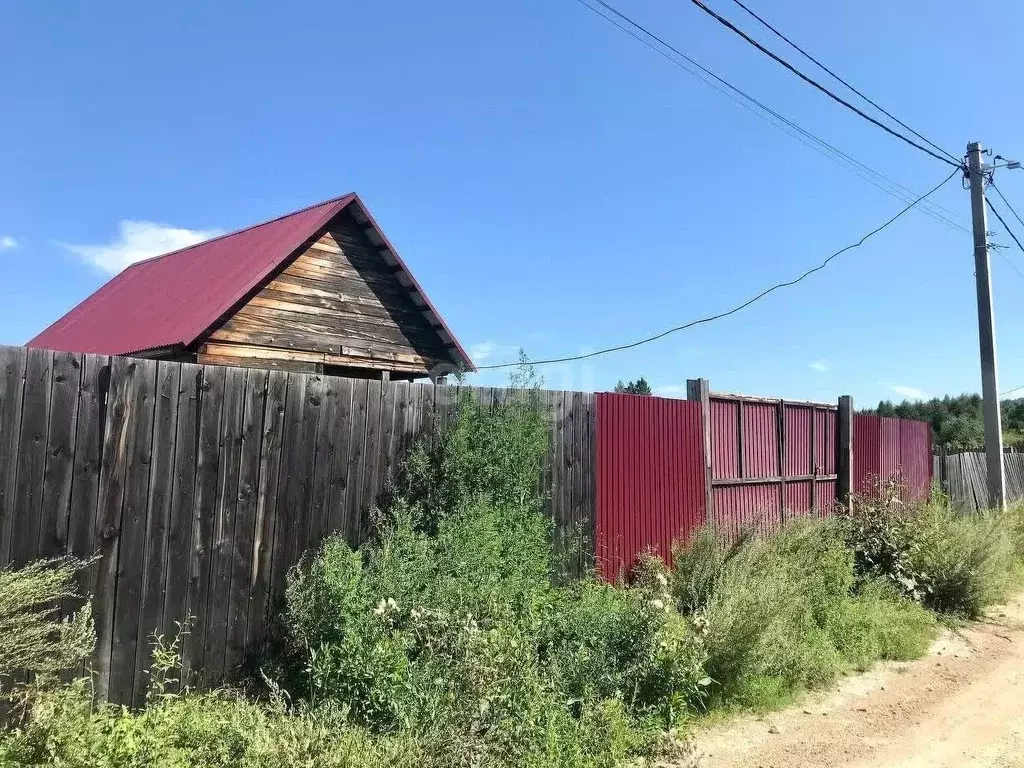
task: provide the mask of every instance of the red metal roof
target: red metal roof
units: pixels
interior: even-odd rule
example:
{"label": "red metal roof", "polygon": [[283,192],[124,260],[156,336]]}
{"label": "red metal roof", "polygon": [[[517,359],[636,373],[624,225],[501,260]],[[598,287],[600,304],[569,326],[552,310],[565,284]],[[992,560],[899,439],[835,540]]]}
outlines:
{"label": "red metal roof", "polygon": [[87,353],[125,355],[159,348],[192,345],[229,310],[248,295],[337,214],[353,203],[357,204],[411,282],[410,292],[419,293],[425,305],[437,320],[439,335],[450,337],[454,359],[475,370],[471,360],[355,194],[348,194],[218,238],[131,265],[27,343],[26,346]]}

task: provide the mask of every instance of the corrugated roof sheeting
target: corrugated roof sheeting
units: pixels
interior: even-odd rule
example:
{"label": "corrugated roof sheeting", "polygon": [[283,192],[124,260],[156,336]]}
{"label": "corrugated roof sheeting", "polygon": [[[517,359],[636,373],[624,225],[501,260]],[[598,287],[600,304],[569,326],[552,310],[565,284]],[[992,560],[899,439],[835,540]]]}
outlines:
{"label": "corrugated roof sheeting", "polygon": [[863,414],[855,414],[853,428],[853,481],[855,493],[869,494],[881,473],[881,456],[880,449],[881,427],[881,417]]}
{"label": "corrugated roof sheeting", "polygon": [[778,404],[762,403],[743,403],[743,444],[745,468],[745,476],[753,478],[779,476],[778,448]]}
{"label": "corrugated roof sheeting", "polygon": [[373,231],[417,303],[436,321],[435,330],[443,343],[452,342],[454,357],[474,371],[473,363],[356,194],[348,194],[265,222],[130,265],[27,343],[27,346],[64,351],[122,355],[168,347],[188,346],[198,341],[218,320],[272,276],[299,248],[321,231],[335,215],[347,209]]}
{"label": "corrugated roof sheeting", "polygon": [[901,472],[908,501],[921,501],[927,499],[930,491],[933,470],[931,428],[927,422],[907,420],[900,420],[900,450]]}
{"label": "corrugated roof sheeting", "polygon": [[710,405],[711,412],[712,448],[712,479],[740,478],[739,457],[739,406],[737,402],[716,400],[712,398]]}
{"label": "corrugated roof sheeting", "polygon": [[[817,489],[818,515],[823,518],[829,516],[833,513],[837,498],[837,484],[835,480],[821,480],[816,482]],[[808,511],[810,511],[810,505],[808,505]]]}
{"label": "corrugated roof sheeting", "polygon": [[599,568],[604,578],[613,582],[631,568],[640,554],[649,550],[670,562],[673,541],[689,536],[705,520],[705,479],[700,407],[698,403],[675,399],[602,393],[597,395],[597,490],[596,545]]}
{"label": "corrugated roof sheeting", "polygon": [[811,474],[810,428],[812,415],[812,409],[808,407],[789,405],[785,406],[786,443],[785,451],[786,457],[786,475],[804,475]]}
{"label": "corrugated roof sheeting", "polygon": [[897,474],[900,468],[900,420],[896,418],[882,417],[880,425],[880,441],[879,445],[880,465],[880,477],[889,478]]}
{"label": "corrugated roof sheeting", "polygon": [[857,493],[870,494],[876,489],[877,483],[895,477],[902,478],[908,500],[919,501],[928,498],[932,474],[932,445],[930,425],[925,422],[861,414],[855,414],[854,419],[854,486]]}
{"label": "corrugated roof sheeting", "polygon": [[814,414],[815,420],[815,429],[816,457],[818,474],[834,474],[836,470],[836,434],[837,412],[832,410],[815,410]]}
{"label": "corrugated roof sheeting", "polygon": [[785,510],[787,513],[800,514],[805,514],[811,510],[812,503],[811,494],[812,481],[799,481],[797,482],[787,482],[785,486]]}
{"label": "corrugated roof sheeting", "polygon": [[778,526],[781,519],[781,511],[779,507],[779,493],[777,484],[755,484],[757,485],[723,486],[714,488],[713,506],[715,526],[733,537],[745,528],[755,527],[761,530],[771,530]]}

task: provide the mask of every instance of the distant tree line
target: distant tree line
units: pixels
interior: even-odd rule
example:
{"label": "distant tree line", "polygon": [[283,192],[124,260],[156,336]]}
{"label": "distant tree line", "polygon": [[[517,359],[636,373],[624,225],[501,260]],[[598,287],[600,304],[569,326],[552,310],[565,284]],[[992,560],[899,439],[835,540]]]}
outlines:
{"label": "distant tree line", "polygon": [[614,392],[619,393],[650,396],[652,392],[650,385],[644,377],[640,377],[639,379],[625,383],[620,380],[614,388]]}
{"label": "distant tree line", "polygon": [[[982,449],[984,445],[982,398],[976,394],[964,394],[955,397],[949,396],[923,401],[906,401],[894,404],[890,401],[881,401],[875,410],[866,412],[884,416],[923,420],[931,424],[936,445],[950,451],[965,451]],[[1002,423],[1005,446],[1024,450],[1024,398],[1001,401]]]}

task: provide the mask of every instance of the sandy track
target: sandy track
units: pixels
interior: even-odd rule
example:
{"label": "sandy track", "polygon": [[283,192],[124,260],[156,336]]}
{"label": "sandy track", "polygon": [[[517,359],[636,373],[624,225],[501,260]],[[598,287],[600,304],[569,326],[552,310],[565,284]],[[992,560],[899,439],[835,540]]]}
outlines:
{"label": "sandy track", "polygon": [[941,766],[1024,766],[1024,594],[991,613],[991,619],[955,632],[945,630],[924,659],[908,663],[885,663],[867,674],[847,678],[828,691],[813,694],[794,707],[763,717],[746,716],[697,733],[696,745],[702,768],[791,768],[797,766],[860,768],[931,768]]}

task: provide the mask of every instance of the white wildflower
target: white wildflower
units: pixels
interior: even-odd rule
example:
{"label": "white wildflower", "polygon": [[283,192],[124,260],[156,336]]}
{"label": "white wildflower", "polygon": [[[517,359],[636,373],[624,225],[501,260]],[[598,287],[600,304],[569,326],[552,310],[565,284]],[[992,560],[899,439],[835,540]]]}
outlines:
{"label": "white wildflower", "polygon": [[662,610],[665,608],[665,604],[662,600],[658,599],[654,599],[652,602],[652,606],[658,610]]}
{"label": "white wildflower", "polygon": [[667,577],[662,573],[658,573],[655,578],[662,587],[666,587],[668,583]]}

